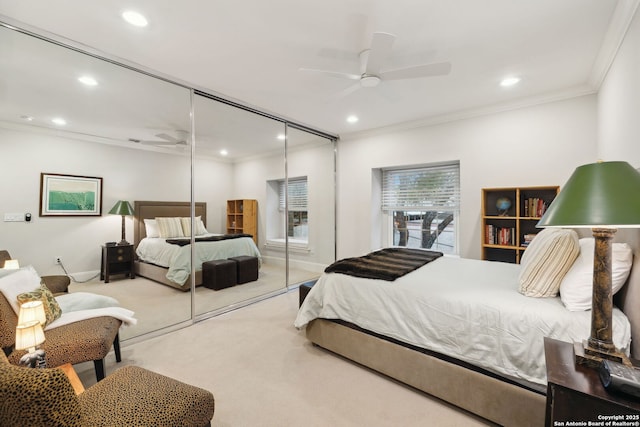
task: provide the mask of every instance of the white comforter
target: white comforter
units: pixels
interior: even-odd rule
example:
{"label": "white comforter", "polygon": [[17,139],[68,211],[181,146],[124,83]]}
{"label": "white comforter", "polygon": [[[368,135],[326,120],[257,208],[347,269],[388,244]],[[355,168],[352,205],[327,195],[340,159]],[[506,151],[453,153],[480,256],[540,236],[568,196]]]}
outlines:
{"label": "white comforter", "polygon": [[[374,332],[411,344],[450,356],[508,377],[546,385],[546,375],[543,342],[545,336],[569,342],[585,340],[590,334],[591,311],[571,312],[566,309],[559,298],[533,298],[524,296],[517,291],[520,265],[446,257],[442,257],[392,282],[381,280],[370,280],[339,274],[323,274],[310,291],[298,313],[294,325],[299,329],[315,318],[342,319]],[[615,345],[628,353],[630,342],[630,325],[625,315],[615,307],[613,313],[613,340]]]}
{"label": "white comforter", "polygon": [[[167,243],[165,238],[147,238],[141,240],[136,250],[137,255],[141,260],[164,267],[168,267],[166,278],[178,284],[183,285],[191,273],[191,245],[181,246]],[[261,255],[252,238],[248,237],[243,237],[216,241],[210,241],[196,242],[194,259],[196,271],[202,270],[202,262],[213,260],[245,255],[257,257],[261,264]]]}

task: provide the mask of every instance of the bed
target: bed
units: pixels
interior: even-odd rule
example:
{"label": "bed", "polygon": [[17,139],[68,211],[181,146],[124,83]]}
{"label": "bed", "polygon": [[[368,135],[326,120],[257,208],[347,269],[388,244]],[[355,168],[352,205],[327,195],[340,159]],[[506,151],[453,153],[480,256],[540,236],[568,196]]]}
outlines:
{"label": "bed", "polygon": [[[168,239],[147,236],[147,226],[144,220],[154,220],[158,218],[185,218],[191,216],[191,204],[187,202],[161,201],[134,201],[134,251],[136,252],[135,269],[136,274],[183,291],[189,291],[191,279],[191,250],[190,239]],[[262,257],[252,237],[239,235],[230,236],[207,233],[196,237],[195,249],[193,254],[195,262],[195,284],[199,287],[202,283],[202,263],[214,259],[224,259],[237,256],[253,256],[258,258],[260,265]],[[195,202],[195,218],[201,217],[203,229],[206,225],[206,203]]]}
{"label": "bed", "polygon": [[[518,277],[521,271],[520,265],[446,257],[441,257],[393,281],[355,277],[338,273],[325,273],[311,289],[301,306],[294,324],[297,328],[305,328],[308,339],[317,345],[501,425],[544,426],[546,391],[546,376],[543,341],[544,336],[571,342],[587,338],[590,332],[590,311],[569,312],[559,298],[530,298],[518,292]],[[631,336],[640,334],[640,319],[634,310],[640,300],[640,267],[636,267],[639,257],[633,256],[634,266],[623,287],[615,296],[616,306],[613,317],[614,343],[637,359],[640,349],[631,345]],[[467,327],[470,323],[481,327],[469,335]],[[506,306],[496,305],[497,294],[506,301]],[[484,332],[493,328],[501,331],[496,336]],[[484,311],[476,311],[474,305],[483,305]],[[455,322],[447,323],[445,318],[454,318]],[[631,245],[635,256],[638,249]],[[391,303],[397,299],[399,306]]]}

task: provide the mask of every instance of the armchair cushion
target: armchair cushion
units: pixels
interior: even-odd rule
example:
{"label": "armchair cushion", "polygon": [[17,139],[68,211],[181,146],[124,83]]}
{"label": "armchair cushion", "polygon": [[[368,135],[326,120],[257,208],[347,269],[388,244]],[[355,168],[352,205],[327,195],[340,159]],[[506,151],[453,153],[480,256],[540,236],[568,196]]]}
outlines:
{"label": "armchair cushion", "polygon": [[9,364],[3,352],[0,352],[0,402],[0,425],[8,427],[16,426],[81,426],[81,408],[72,386],[64,372],[59,369],[35,369],[16,366]]}
{"label": "armchair cushion", "polygon": [[55,295],[64,294],[68,293],[68,288],[70,284],[70,278],[65,275],[50,275],[46,276],[41,276],[42,281],[49,290]]}

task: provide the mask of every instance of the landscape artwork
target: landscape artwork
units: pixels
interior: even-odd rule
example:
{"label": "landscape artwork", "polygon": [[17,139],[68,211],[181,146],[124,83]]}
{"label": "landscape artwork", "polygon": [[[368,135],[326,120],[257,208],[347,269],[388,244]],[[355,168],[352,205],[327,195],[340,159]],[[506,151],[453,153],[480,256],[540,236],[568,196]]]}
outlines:
{"label": "landscape artwork", "polygon": [[102,178],[98,177],[93,177],[69,175],[46,173],[41,173],[40,200],[40,216],[100,216],[102,204]]}

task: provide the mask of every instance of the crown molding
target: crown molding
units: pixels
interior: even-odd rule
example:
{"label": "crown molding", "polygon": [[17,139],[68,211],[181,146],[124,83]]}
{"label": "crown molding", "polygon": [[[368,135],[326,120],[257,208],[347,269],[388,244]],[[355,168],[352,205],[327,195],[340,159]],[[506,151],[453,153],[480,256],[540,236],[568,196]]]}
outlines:
{"label": "crown molding", "polygon": [[640,0],[619,0],[612,16],[606,33],[591,71],[588,82],[591,87],[597,91],[602,84],[622,44],[633,19],[640,3]]}

